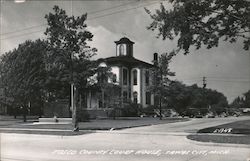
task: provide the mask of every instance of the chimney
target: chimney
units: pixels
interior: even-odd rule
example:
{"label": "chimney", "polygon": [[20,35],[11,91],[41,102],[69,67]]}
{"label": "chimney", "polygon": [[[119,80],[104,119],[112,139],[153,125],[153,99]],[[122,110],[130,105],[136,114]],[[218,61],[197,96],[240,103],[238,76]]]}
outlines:
{"label": "chimney", "polygon": [[158,63],[158,53],[154,53],[153,56],[154,57],[153,61],[154,65],[156,65],[157,67]]}

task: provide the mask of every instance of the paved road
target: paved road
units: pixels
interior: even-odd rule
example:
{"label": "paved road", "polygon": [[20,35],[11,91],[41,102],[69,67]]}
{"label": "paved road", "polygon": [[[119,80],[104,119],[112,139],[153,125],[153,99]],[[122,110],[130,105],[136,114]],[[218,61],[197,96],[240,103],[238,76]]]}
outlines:
{"label": "paved road", "polygon": [[141,127],[115,131],[101,131],[94,133],[77,136],[52,136],[40,135],[18,134],[1,134],[1,161],[56,161],[54,160],[62,161],[66,160],[75,161],[121,161],[125,160],[140,161],[153,161],[157,160],[166,161],[214,161],[218,160],[222,161],[247,161],[247,158],[250,158],[250,146],[246,146],[217,144],[200,143],[186,139],[186,135],[197,130],[197,129],[231,122],[238,120],[250,119],[249,117],[243,117],[235,118],[231,118],[198,119],[196,119],[186,122],[182,122]]}

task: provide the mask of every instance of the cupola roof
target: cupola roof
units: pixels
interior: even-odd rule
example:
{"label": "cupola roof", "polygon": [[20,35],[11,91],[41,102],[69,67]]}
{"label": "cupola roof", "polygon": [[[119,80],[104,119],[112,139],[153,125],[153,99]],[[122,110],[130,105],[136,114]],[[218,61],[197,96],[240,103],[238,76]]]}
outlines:
{"label": "cupola roof", "polygon": [[123,44],[121,43],[130,44],[134,44],[134,42],[133,42],[126,37],[121,38],[119,41],[115,41],[116,44]]}

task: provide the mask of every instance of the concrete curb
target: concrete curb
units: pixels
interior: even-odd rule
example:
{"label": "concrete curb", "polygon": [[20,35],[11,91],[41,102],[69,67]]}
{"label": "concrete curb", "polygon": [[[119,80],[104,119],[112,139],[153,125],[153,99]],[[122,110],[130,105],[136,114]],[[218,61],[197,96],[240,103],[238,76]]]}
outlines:
{"label": "concrete curb", "polygon": [[134,132],[118,131],[101,131],[97,130],[96,133],[102,133],[117,134],[124,134],[139,135],[158,135],[173,136],[187,136],[188,134],[189,133],[181,132]]}
{"label": "concrete curb", "polygon": [[73,130],[68,130],[64,129],[66,130],[60,129],[35,129],[21,128],[0,128],[0,130],[6,130],[13,131],[11,130],[16,131],[46,131],[50,132],[49,131],[53,132],[64,131],[68,131],[66,132],[71,131]]}
{"label": "concrete curb", "polygon": [[188,141],[186,142],[190,142],[190,143],[202,146],[216,146],[225,147],[229,147],[244,148],[250,148],[250,145],[244,144],[240,144],[224,143],[220,143],[208,142],[204,142],[193,140],[187,138],[188,135],[184,138]]}

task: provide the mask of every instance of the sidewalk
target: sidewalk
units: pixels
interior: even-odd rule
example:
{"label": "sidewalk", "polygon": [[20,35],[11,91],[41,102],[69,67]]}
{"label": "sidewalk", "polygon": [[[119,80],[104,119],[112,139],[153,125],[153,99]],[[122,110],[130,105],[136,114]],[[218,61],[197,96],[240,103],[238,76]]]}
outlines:
{"label": "sidewalk", "polygon": [[[170,123],[184,121],[188,121],[188,119],[178,118],[163,118],[163,120],[159,120],[159,118],[143,118],[136,117],[132,118],[117,118],[116,120],[110,119],[101,119],[91,120],[88,122],[80,122],[79,124],[80,134],[90,133],[90,131],[94,132],[96,130],[118,130],[120,129],[136,127],[153,125]],[[8,125],[0,124],[0,132],[4,132],[25,133],[47,134],[66,135],[70,135],[71,132],[72,134],[72,129],[73,129],[71,124],[48,123],[39,124],[38,122],[32,123],[30,122],[26,123],[18,121]]]}

